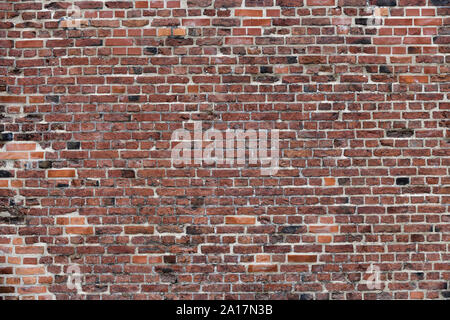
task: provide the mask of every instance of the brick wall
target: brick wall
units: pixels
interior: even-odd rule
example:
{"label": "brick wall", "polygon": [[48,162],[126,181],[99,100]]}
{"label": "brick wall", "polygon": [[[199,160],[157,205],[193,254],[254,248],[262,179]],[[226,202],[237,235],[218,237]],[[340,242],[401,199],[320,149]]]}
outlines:
{"label": "brick wall", "polygon": [[[450,4],[448,0],[260,0],[38,1],[0,1],[0,299],[449,299],[450,269],[450,136],[450,69]],[[253,150],[249,140],[242,150],[248,159],[242,163],[220,163],[204,156],[199,162],[175,163],[173,133],[183,129],[192,134],[196,125],[206,130],[268,130],[269,144],[274,145],[274,129],[279,135],[279,163],[271,174],[261,174],[262,158],[255,163],[247,161]],[[189,144],[189,156],[216,139],[201,139],[200,144]]]}

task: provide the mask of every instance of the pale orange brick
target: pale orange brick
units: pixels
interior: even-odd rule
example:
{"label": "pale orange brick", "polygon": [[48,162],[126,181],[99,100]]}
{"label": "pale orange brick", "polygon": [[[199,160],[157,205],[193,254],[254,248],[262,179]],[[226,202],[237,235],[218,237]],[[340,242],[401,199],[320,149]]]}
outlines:
{"label": "pale orange brick", "polygon": [[146,264],[147,262],[147,256],[133,256],[132,261],[133,263],[138,264]]}
{"label": "pale orange brick", "polygon": [[18,188],[24,187],[23,186],[23,181],[19,180],[15,180],[11,181],[11,187]]}
{"label": "pale orange brick", "polygon": [[44,103],[45,101],[45,97],[41,96],[30,96],[29,98],[29,102],[32,103]]}
{"label": "pale orange brick", "polygon": [[71,217],[70,220],[70,224],[75,225],[84,225],[85,223],[85,217]]}
{"label": "pale orange brick", "polygon": [[13,278],[6,278],[6,284],[12,285],[16,285],[21,283],[21,278],[17,278],[11,277]]}
{"label": "pale orange brick", "polygon": [[21,258],[19,257],[8,257],[8,263],[13,264],[20,264],[21,262]]}
{"label": "pale orange brick", "polygon": [[113,86],[112,89],[112,93],[125,93],[126,91],[126,87],[124,86]]}
{"label": "pale orange brick", "polygon": [[44,152],[30,152],[30,159],[44,159]]}
{"label": "pale orange brick", "polygon": [[37,281],[37,277],[23,277],[22,279],[23,283],[28,285],[33,284],[35,284]]}
{"label": "pale orange brick", "polygon": [[174,29],[173,30],[173,36],[185,36],[186,34],[186,29],[184,28],[176,28]]}
{"label": "pale orange brick", "polygon": [[254,217],[234,216],[227,216],[225,219],[226,224],[255,224],[256,222],[256,218]]}
{"label": "pale orange brick", "polygon": [[171,34],[171,29],[169,28],[159,28],[158,31],[158,36],[170,36]]}
{"label": "pale orange brick", "polygon": [[270,255],[257,255],[255,261],[258,262],[270,262]]}
{"label": "pale orange brick", "polygon": [[388,16],[389,14],[389,8],[385,7],[380,7],[382,8],[375,8],[374,15],[377,16]]}
{"label": "pale orange brick", "polygon": [[0,180],[0,188],[7,188],[9,185],[9,181],[7,180]]}
{"label": "pale orange brick", "polygon": [[136,1],[135,4],[135,8],[148,8],[148,1]]}
{"label": "pale orange brick", "polygon": [[19,275],[32,275],[37,274],[35,275],[42,274],[46,271],[45,270],[43,267],[35,267],[25,268],[21,267],[23,268],[16,268],[16,274]]}
{"label": "pale orange brick", "polygon": [[66,233],[69,234],[77,234],[82,235],[93,234],[93,227],[66,227]]}
{"label": "pale orange brick", "polygon": [[324,178],[324,182],[326,186],[331,186],[335,185],[335,178]]}
{"label": "pale orange brick", "polygon": [[415,291],[416,292],[411,292],[410,294],[410,298],[413,299],[422,299],[424,298],[424,294],[423,292],[419,292]]}

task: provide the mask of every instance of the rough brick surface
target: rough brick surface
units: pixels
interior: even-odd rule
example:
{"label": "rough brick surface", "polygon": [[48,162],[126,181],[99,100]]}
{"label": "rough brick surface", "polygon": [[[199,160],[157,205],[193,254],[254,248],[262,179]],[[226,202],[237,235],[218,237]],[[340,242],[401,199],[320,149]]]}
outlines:
{"label": "rough brick surface", "polygon": [[[442,299],[449,299],[450,265],[450,102],[450,3],[445,0],[205,0],[91,1],[67,2],[4,0],[0,1],[0,263],[0,299]],[[198,122],[203,129],[279,130],[279,169],[271,175],[261,175],[258,163],[208,163],[174,164],[172,133],[181,128],[192,131]],[[250,144],[243,147],[246,155],[253,152]]]}

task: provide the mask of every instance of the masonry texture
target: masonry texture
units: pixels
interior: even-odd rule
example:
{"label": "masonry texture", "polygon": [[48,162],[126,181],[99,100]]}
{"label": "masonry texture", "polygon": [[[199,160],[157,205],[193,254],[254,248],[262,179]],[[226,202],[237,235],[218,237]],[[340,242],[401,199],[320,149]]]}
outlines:
{"label": "masonry texture", "polygon": [[[450,4],[448,0],[250,0],[42,1],[0,0],[0,299],[450,299],[450,102]],[[173,131],[182,128],[192,131],[196,122],[206,129],[279,130],[279,168],[273,175],[261,175],[260,163],[230,164],[208,163],[172,164]],[[73,286],[71,267],[78,268],[79,287]]]}

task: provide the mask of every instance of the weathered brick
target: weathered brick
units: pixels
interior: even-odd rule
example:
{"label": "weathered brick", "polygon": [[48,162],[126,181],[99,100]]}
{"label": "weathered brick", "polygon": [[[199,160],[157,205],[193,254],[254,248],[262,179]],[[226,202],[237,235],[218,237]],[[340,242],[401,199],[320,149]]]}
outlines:
{"label": "weathered brick", "polygon": [[293,263],[306,263],[317,262],[317,256],[315,255],[288,255],[288,262]]}
{"label": "weathered brick", "polygon": [[243,217],[233,216],[229,216],[225,218],[227,224],[255,224],[256,220],[256,218],[254,217]]}

